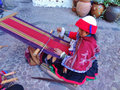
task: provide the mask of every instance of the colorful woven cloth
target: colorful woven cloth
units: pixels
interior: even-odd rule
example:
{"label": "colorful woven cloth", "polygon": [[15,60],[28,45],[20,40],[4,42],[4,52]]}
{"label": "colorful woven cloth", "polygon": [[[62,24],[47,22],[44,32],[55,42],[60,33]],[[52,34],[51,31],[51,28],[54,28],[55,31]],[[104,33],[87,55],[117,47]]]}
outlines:
{"label": "colorful woven cloth", "polygon": [[1,90],[1,88],[4,86],[2,85],[1,84],[2,81],[8,79],[3,75],[9,73],[6,71],[0,71],[0,89]]}
{"label": "colorful woven cloth", "polygon": [[[0,74],[0,83],[2,82],[2,76]],[[2,87],[2,85],[0,84],[0,90]]]}
{"label": "colorful woven cloth", "polygon": [[51,34],[45,31],[30,24],[15,16],[11,16],[9,17],[5,17],[1,19],[0,20],[0,29],[8,33],[17,38],[33,47],[42,49],[49,39],[50,37],[50,40],[43,51],[44,52],[48,54],[52,54],[51,55],[59,58],[59,56],[54,53],[54,48],[59,48],[61,50],[66,52],[67,53],[68,53],[69,43],[66,41],[54,36]]}

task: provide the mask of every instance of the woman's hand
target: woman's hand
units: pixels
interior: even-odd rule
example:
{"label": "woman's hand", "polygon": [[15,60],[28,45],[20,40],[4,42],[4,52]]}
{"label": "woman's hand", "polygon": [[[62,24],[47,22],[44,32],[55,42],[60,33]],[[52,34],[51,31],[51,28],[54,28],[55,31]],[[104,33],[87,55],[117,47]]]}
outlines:
{"label": "woman's hand", "polygon": [[58,29],[57,27],[57,31],[59,34],[62,30],[62,28],[60,26]]}
{"label": "woman's hand", "polygon": [[62,51],[60,49],[56,48],[55,47],[54,51],[56,54],[60,56],[62,53]]}

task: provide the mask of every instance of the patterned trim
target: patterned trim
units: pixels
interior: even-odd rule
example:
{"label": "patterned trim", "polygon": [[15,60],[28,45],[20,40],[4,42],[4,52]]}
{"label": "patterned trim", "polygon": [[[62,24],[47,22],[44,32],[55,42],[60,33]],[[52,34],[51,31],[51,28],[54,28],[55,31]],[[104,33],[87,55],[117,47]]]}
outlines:
{"label": "patterned trim", "polygon": [[[57,74],[58,70],[54,65],[52,65],[55,69],[55,74],[61,79],[62,79],[67,82],[80,85],[84,84],[87,78],[90,79],[95,79],[95,77],[86,76],[82,82],[78,82],[70,80],[67,79],[62,76],[61,77],[58,73]],[[99,73],[95,73],[95,76],[99,75],[97,74]]]}
{"label": "patterned trim", "polygon": [[73,69],[69,67],[64,64],[67,58],[70,58],[72,56],[68,56],[64,58],[61,64],[61,65],[74,72],[81,73],[85,73],[87,71],[80,71]]}
{"label": "patterned trim", "polygon": [[88,71],[90,69],[88,67],[91,67],[92,65],[92,64],[96,58],[95,55],[94,56],[87,60],[88,61],[92,60],[92,61],[88,66],[87,68],[86,71],[80,71],[73,69],[71,68],[73,67],[69,67],[64,64],[67,59],[70,58],[72,57],[70,56],[66,56],[63,60],[61,64],[61,65],[74,72],[80,73],[84,73]]}

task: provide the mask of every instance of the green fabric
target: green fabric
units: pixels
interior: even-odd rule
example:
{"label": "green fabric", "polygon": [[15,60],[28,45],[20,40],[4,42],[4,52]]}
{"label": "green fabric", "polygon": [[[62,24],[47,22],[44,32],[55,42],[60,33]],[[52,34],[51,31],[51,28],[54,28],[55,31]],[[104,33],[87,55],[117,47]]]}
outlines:
{"label": "green fabric", "polygon": [[49,66],[51,70],[51,72],[55,73],[53,66],[49,65]]}
{"label": "green fabric", "polygon": [[[49,66],[50,70],[51,68],[51,72],[55,73],[54,67],[50,65]],[[91,81],[96,80],[96,76],[95,79],[90,79],[86,78],[86,81]]]}
{"label": "green fabric", "polygon": [[65,33],[64,34],[69,37],[69,31],[65,31]]}
{"label": "green fabric", "polygon": [[96,76],[95,79],[88,79],[87,77],[86,81],[91,81],[96,80]]}

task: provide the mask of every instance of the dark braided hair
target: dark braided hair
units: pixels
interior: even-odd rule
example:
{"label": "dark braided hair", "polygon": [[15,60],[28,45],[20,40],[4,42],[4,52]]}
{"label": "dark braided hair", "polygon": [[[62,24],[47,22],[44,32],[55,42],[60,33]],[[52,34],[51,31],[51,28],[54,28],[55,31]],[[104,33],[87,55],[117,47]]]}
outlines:
{"label": "dark braided hair", "polygon": [[92,35],[97,42],[97,38],[96,34],[91,34],[91,37]]}

